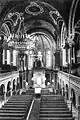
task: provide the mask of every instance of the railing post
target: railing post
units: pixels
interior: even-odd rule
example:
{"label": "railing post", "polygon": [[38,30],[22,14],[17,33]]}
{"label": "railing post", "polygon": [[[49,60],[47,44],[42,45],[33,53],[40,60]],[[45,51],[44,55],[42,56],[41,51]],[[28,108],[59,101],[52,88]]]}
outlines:
{"label": "railing post", "polygon": [[4,102],[6,103],[7,98],[6,95],[6,91],[4,91]]}
{"label": "railing post", "polygon": [[72,98],[73,100],[72,95],[70,99],[71,109],[71,114],[72,112]]}
{"label": "railing post", "polygon": [[77,115],[77,120],[79,120],[79,107],[80,106],[76,105]]}
{"label": "railing post", "polygon": [[67,103],[67,90],[65,90],[65,103]]}
{"label": "railing post", "polygon": [[62,91],[62,96],[64,96],[64,91],[62,87],[61,93]]}

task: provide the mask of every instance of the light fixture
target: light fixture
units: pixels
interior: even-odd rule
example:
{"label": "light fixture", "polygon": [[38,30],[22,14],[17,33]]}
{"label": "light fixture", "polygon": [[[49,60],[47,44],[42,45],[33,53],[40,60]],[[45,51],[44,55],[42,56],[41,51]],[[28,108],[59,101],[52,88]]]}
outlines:
{"label": "light fixture", "polygon": [[[22,13],[19,19],[20,19],[20,22],[16,24],[18,24],[17,28],[17,32],[15,32],[15,27],[13,30],[11,34],[7,37],[5,37],[5,40],[9,49],[10,48],[20,51],[22,51],[31,50],[35,48],[36,43],[36,39],[33,39],[29,36],[31,35],[27,35],[24,25],[24,18]],[[3,43],[4,45],[3,46],[5,47],[5,42]]]}

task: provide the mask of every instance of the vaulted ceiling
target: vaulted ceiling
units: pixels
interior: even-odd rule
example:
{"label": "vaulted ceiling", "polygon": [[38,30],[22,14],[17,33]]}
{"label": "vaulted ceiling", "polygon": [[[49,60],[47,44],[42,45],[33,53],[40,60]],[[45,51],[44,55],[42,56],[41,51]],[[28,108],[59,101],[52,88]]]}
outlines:
{"label": "vaulted ceiling", "polygon": [[[47,34],[49,34],[54,37],[53,38],[55,41],[59,35],[60,37],[61,32],[62,22],[64,22],[66,27],[68,28],[69,18],[72,2],[75,0],[0,0],[0,14],[1,12],[0,16],[1,22],[11,19],[15,22],[17,18],[15,17],[18,17],[14,14],[12,13],[21,13],[19,14],[23,13],[24,19],[24,23],[25,29],[28,34],[31,34],[35,32],[35,33],[38,32],[43,32]],[[75,16],[76,16],[75,23],[80,19],[79,11],[78,13],[80,7],[80,3],[79,3],[77,8]],[[44,35],[41,37],[39,36],[40,39],[45,37],[44,36]]]}

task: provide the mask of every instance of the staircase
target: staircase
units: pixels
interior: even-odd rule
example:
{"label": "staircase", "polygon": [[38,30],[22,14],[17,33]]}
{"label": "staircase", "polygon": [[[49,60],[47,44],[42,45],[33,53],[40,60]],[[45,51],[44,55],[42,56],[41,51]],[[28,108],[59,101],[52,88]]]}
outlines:
{"label": "staircase", "polygon": [[14,96],[10,99],[8,101],[5,105],[4,104],[0,110],[0,120],[25,120],[29,110],[29,108],[31,104],[32,100],[32,96],[30,95],[18,95]]}
{"label": "staircase", "polygon": [[68,108],[67,107],[67,106],[64,101],[63,97],[62,97],[59,95],[43,95],[41,96],[41,100],[40,111],[39,120],[74,120],[72,117],[72,115]]}

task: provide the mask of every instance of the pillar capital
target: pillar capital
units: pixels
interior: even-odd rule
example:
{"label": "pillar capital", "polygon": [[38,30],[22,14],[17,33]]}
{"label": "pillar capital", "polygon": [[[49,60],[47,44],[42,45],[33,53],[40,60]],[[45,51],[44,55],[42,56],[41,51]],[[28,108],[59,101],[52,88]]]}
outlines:
{"label": "pillar capital", "polygon": [[70,49],[72,46],[73,45],[76,43],[72,40],[74,40],[74,35],[71,34],[68,38],[68,41],[67,39]]}

